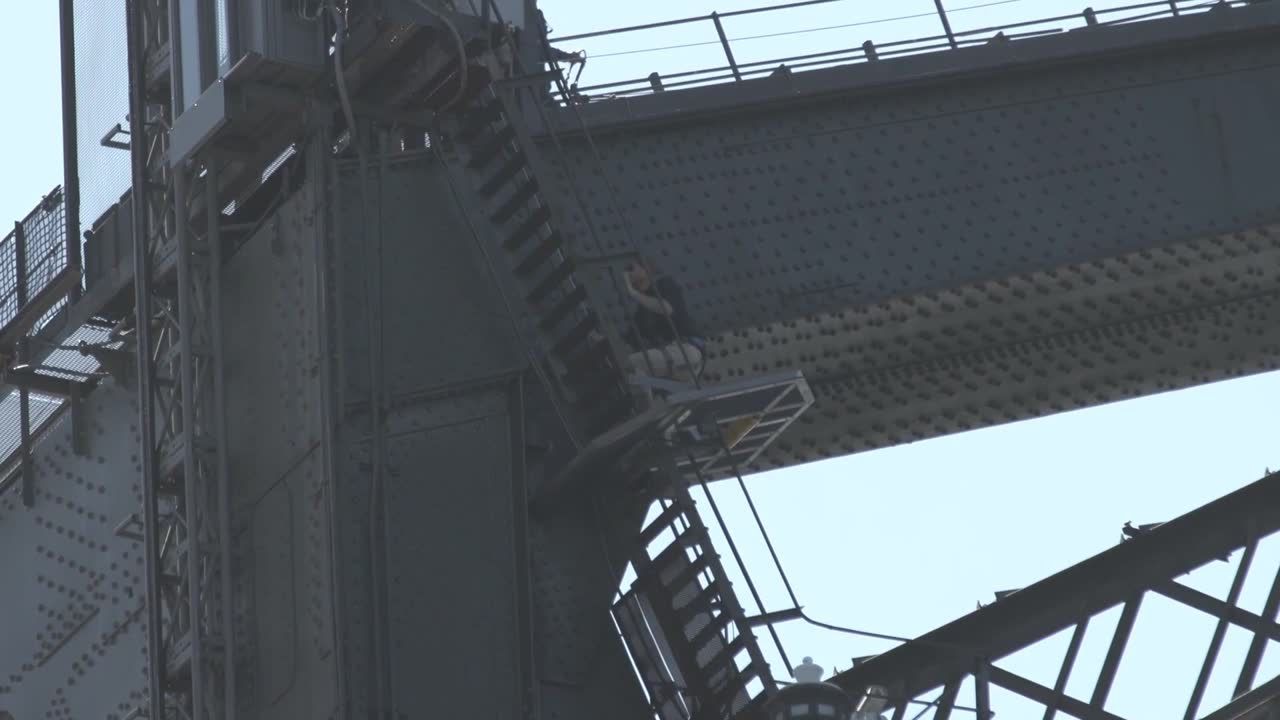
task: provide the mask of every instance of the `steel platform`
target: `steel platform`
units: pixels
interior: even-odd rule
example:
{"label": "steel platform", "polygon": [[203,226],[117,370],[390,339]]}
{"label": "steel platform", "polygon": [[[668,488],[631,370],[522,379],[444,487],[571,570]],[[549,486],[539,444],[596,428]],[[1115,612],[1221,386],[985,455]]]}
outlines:
{"label": "steel platform", "polygon": [[603,475],[630,476],[673,462],[684,485],[726,477],[751,462],[766,449],[813,403],[813,395],[802,372],[792,370],[702,387],[687,386],[656,399],[648,409],[591,440],[556,479],[550,481],[534,497],[539,503]]}

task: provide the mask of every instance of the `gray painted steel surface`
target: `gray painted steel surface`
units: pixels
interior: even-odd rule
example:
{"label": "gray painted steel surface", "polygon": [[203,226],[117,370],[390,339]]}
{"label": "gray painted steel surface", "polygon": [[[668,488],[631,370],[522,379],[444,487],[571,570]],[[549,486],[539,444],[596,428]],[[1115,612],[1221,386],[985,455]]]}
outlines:
{"label": "gray painted steel surface", "polygon": [[72,451],[70,415],[65,413],[35,448],[35,507],[23,508],[16,483],[7,487],[0,496],[0,568],[12,584],[3,601],[4,622],[0,624],[0,708],[19,718],[56,718],[123,717],[142,701],[145,681],[145,629],[143,625],[142,544],[115,531],[142,503],[137,467],[136,406],[131,389],[106,382],[83,403],[89,454],[80,457]]}
{"label": "gray painted steel surface", "polygon": [[[554,120],[563,155],[549,137],[541,146],[561,224],[578,254],[589,257],[643,250],[679,281],[711,340],[710,377],[730,378],[780,368],[803,368],[818,395],[816,407],[757,466],[779,466],[1274,368],[1280,341],[1272,223],[1280,219],[1280,201],[1269,180],[1280,159],[1270,120],[1280,108],[1280,7],[1265,4],[1220,13],[889,61],[589,105],[581,111],[601,155],[598,163],[569,112]],[[618,297],[601,277],[593,296],[619,310]]]}
{"label": "gray painted steel surface", "polygon": [[[337,430],[339,577],[345,608],[342,627],[353,716],[363,717],[377,692],[371,605],[376,601],[369,572],[370,496],[373,472],[370,415],[370,323],[382,323],[386,454],[381,505],[387,519],[378,540],[385,549],[390,707],[396,718],[439,716],[517,717],[536,704],[545,718],[645,717],[644,705],[607,612],[630,538],[638,528],[645,505],[626,498],[601,501],[585,496],[545,517],[524,518],[526,493],[573,455],[559,422],[532,374],[521,382],[527,361],[485,262],[449,189],[443,170],[430,155],[412,154],[388,163],[374,163],[363,189],[356,168],[344,167],[334,188],[337,312],[341,321],[337,365],[343,370],[337,394],[342,416]],[[536,446],[540,458],[525,466],[525,444]],[[380,292],[385,305],[380,317],[368,300]],[[381,254],[381,276],[368,272]]]}
{"label": "gray painted steel surface", "polygon": [[328,509],[330,479],[326,476],[322,443],[320,313],[317,297],[318,235],[323,228],[318,182],[293,195],[232,258],[223,272],[229,471],[232,484],[233,531],[236,559],[237,639],[241,647],[238,684],[241,718],[331,717],[336,710],[337,672]]}
{"label": "gray painted steel surface", "polygon": [[[787,104],[728,112],[671,112],[739,103],[748,84],[656,97],[647,118],[643,100],[588,108],[622,212],[578,139],[562,157],[544,143],[543,169],[573,168],[587,205],[578,209],[565,179],[539,174],[580,257],[631,249],[624,228],[684,284],[712,338],[714,379],[798,366],[813,380],[819,403],[761,463],[787,464],[1273,367],[1280,348],[1280,234],[1267,228],[1280,214],[1268,171],[1280,157],[1269,126],[1280,99],[1275,7],[1249,8],[1259,33],[1224,36],[1227,27],[1170,23],[1150,37],[1079,34],[957,54],[822,71],[833,86],[796,92],[815,77],[759,81],[761,93],[782,92]],[[442,174],[426,154],[375,164],[364,184],[352,168],[313,164],[306,183],[233,258],[225,272],[227,391],[234,518],[240,718],[364,717],[380,691],[376,670],[385,663],[386,695],[397,717],[519,715],[536,703],[544,718],[645,717],[646,710],[606,611],[644,507],[610,477],[548,516],[524,517],[522,499],[573,455],[544,394],[524,370],[528,360]],[[0,636],[0,709],[74,719],[106,712],[122,717],[143,701],[143,632],[137,623],[142,549],[112,531],[138,504],[134,397],[108,381],[85,403],[92,433],[89,458],[72,457],[65,421],[37,447],[37,508],[21,510],[10,488],[0,499],[1,565],[45,591],[23,595]],[[374,434],[382,437],[382,526],[370,525]],[[380,372],[386,391],[371,404],[372,377]],[[370,627],[374,602],[385,609],[384,628]],[[601,229],[603,245],[595,248],[585,218]],[[617,299],[597,283],[595,302]]]}

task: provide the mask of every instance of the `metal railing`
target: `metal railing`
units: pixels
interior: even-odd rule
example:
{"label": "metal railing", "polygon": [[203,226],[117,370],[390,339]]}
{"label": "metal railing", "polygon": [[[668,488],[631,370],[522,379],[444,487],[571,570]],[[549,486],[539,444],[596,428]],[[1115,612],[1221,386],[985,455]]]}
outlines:
{"label": "metal railing", "polygon": [[[940,0],[935,0],[937,10],[894,17],[847,22],[832,10],[825,15],[826,26],[788,30],[774,28],[767,32],[730,38],[724,21],[749,15],[759,20],[760,16],[841,2],[845,0],[805,0],[777,5],[704,15],[549,38],[561,51],[570,49],[564,43],[591,40],[602,52],[579,51],[581,60],[566,67],[569,100],[577,103],[654,93],[668,90],[741,81],[772,74],[784,66],[790,71],[809,70],[918,54],[942,52],[996,42],[1013,41],[1095,27],[1119,25],[1224,10],[1269,0],[1153,0],[1100,9],[1085,8],[1080,12],[955,31],[951,21],[963,12],[1016,3],[1020,0],[981,0],[946,11]],[[875,26],[903,21],[937,22],[943,33],[881,42],[868,38],[862,43],[743,62],[742,42],[867,26]],[[651,66],[662,63],[647,58],[691,50],[712,52],[717,56],[712,65],[663,73],[656,69],[637,78],[633,65],[614,73],[586,71],[591,59],[639,56]],[[615,43],[619,36],[630,35],[661,30],[665,39],[655,47],[620,49]],[[669,42],[674,28],[699,29],[700,35],[689,36],[687,42]],[[567,93],[554,92],[557,101],[565,102]],[[581,82],[585,73],[590,84]],[[610,45],[598,45],[605,38]]]}
{"label": "metal railing", "polygon": [[[0,240],[0,342],[3,353],[12,352],[52,321],[66,304],[68,295],[79,286],[80,274],[76,244],[68,243],[66,198],[61,187],[56,187]],[[23,414],[27,416],[27,449],[55,424],[66,404],[65,399],[31,391],[24,393],[7,384],[0,391],[0,493],[14,482],[18,459],[23,448]],[[48,346],[48,340],[30,343],[28,361],[53,374],[79,378],[93,374],[99,367],[94,359],[66,346]],[[102,343],[107,335],[105,330],[86,326],[76,331],[66,342]]]}
{"label": "metal railing", "polygon": [[[61,187],[55,187],[24,219],[15,223],[13,229],[0,240],[0,337],[9,337],[12,324],[21,323],[33,326],[60,297],[48,297],[54,286],[66,286],[66,273],[79,271],[69,261],[69,246],[67,242],[64,194]],[[34,306],[44,306],[35,311]]]}

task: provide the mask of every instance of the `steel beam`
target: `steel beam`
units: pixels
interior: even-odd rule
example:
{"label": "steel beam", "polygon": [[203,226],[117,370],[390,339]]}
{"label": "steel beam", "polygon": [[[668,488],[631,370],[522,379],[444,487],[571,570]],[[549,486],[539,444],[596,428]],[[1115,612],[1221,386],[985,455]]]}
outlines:
{"label": "steel beam", "polygon": [[63,156],[63,182],[65,222],[65,247],[67,266],[75,269],[76,283],[70,291],[69,302],[74,303],[79,300],[81,291],[80,272],[82,265],[80,227],[80,192],[76,76],[76,60],[74,22],[74,0],[59,0],[61,65]]}
{"label": "steel beam", "polygon": [[1140,608],[1143,593],[1139,592],[1126,602],[1114,632],[1113,637],[1099,674],[1090,705],[1098,709],[1103,708],[1111,689]]}
{"label": "steel beam", "polygon": [[[1225,615],[1220,615],[1203,664],[1184,715],[1184,720],[1195,720],[1227,630],[1231,620]],[[1229,591],[1226,604],[1232,608],[1236,606],[1256,550],[1258,540],[1254,539],[1246,546]]]}
{"label": "steel beam", "polygon": [[1231,623],[1252,631],[1263,638],[1280,642],[1280,624],[1265,619],[1257,615],[1219,600],[1202,592],[1175,582],[1170,581],[1151,588],[1158,593],[1207,614],[1226,619]]}
{"label": "steel beam", "polygon": [[1274,720],[1280,713],[1280,677],[1276,677],[1244,695],[1239,695],[1229,703],[1216,711],[1205,716],[1200,720]]}
{"label": "steel beam", "polygon": [[152,360],[150,230],[145,202],[150,181],[147,164],[146,122],[147,108],[146,16],[142,0],[130,0],[127,5],[127,38],[130,82],[131,180],[135,208],[132,216],[134,256],[135,321],[140,448],[139,458],[143,485],[143,515],[145,556],[145,598],[147,634],[147,661],[146,717],[160,719],[167,717],[164,699],[163,598],[160,581],[164,570],[161,564],[158,461],[155,441],[157,420],[154,403],[154,365]]}
{"label": "steel beam", "polygon": [[[174,0],[135,0],[128,5],[134,226],[135,318],[146,553],[149,685],[146,715],[157,720],[235,718],[235,644],[231,634],[230,534],[221,377],[218,222],[220,215],[216,166],[191,163],[169,168],[167,154],[171,121],[181,110],[180,73],[168,72],[169,85],[159,82],[166,70],[164,59],[178,56]],[[176,279],[161,259],[176,254]],[[190,220],[202,214],[208,222],[206,228],[195,227]],[[166,90],[168,98],[148,96]]]}
{"label": "steel beam", "polygon": [[[1053,690],[1055,697],[1059,699],[1065,695],[1065,690],[1089,624],[1089,619],[1085,617],[1076,627],[1069,644]],[[1043,720],[1054,720],[1057,710],[1057,702],[1053,704],[1047,704],[1046,710]]]}
{"label": "steel beam", "polygon": [[1124,719],[1079,700],[1056,692],[1023,677],[997,667],[990,667],[991,682],[1000,687],[1032,700],[1066,712],[1081,720],[1124,720]]}
{"label": "steel beam", "polygon": [[[1256,675],[1261,662],[1268,639],[1263,633],[1255,631],[1254,635],[1241,670],[1240,676],[1232,697],[1239,697],[1251,690],[1256,680]],[[1263,609],[1260,619],[1265,622],[1274,623],[1280,608],[1280,572],[1277,572]]]}
{"label": "steel beam", "polygon": [[[895,697],[913,697],[941,686],[951,677],[970,672],[975,657],[987,657],[995,661],[1054,634],[1086,618],[1130,600],[1147,589],[1190,597],[1207,604],[1190,590],[1169,590],[1169,578],[1177,577],[1245,545],[1253,537],[1264,537],[1280,530],[1280,473],[1276,473],[1030,586],[991,605],[893,649],[834,677],[831,681],[851,692],[860,692],[872,685],[886,686]],[[1280,635],[1280,627],[1237,609],[1230,615],[1238,625]],[[1222,602],[1207,598],[1210,607]]]}

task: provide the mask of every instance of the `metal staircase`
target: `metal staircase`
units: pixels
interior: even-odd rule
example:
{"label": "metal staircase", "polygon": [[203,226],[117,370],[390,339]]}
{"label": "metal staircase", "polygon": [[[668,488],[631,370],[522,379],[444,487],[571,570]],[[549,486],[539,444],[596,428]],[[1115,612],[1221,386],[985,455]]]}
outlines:
{"label": "metal staircase", "polygon": [[623,371],[609,343],[598,340],[607,334],[597,313],[591,308],[586,287],[578,280],[576,268],[554,223],[552,210],[543,197],[528,157],[528,139],[511,116],[507,101],[491,84],[480,90],[474,100],[454,119],[455,130],[452,137],[461,151],[445,155],[451,173],[469,178],[482,206],[479,213],[493,235],[505,265],[533,319],[544,359],[554,372],[587,437],[598,435],[626,419],[634,409]]}
{"label": "metal staircase", "polygon": [[613,614],[652,701],[655,713],[661,720],[721,720],[749,713],[777,689],[744,611],[739,604],[689,493],[681,487],[662,503],[663,511],[641,532],[638,549],[631,560],[637,576],[629,591],[613,606]]}
{"label": "metal staircase", "polygon": [[554,390],[564,397],[586,442],[562,474],[538,488],[538,505],[599,477],[648,480],[646,493],[658,498],[663,511],[641,531],[631,563],[637,580],[611,610],[660,718],[664,720],[723,720],[750,715],[778,689],[754,635],[687,488],[691,484],[727,475],[749,464],[814,402],[812,393],[800,372],[780,372],[710,387],[679,385],[658,388],[661,397],[638,414],[615,337],[596,310],[558,230],[530,162],[533,145],[515,113],[516,102],[504,83],[486,83],[442,122],[441,147],[435,147],[452,181],[462,177],[469,186],[459,200],[502,287],[514,288],[524,306],[512,308],[537,335],[538,360],[554,374]]}

